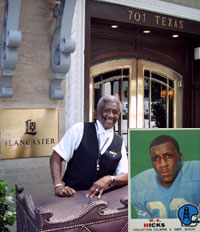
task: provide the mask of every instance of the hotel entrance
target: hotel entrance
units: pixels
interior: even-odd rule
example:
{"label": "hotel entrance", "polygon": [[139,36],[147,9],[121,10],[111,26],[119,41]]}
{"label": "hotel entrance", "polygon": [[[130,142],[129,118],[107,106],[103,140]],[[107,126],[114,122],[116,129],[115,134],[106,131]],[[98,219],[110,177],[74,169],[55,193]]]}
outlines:
{"label": "hotel entrance", "polygon": [[[198,103],[200,95],[199,86],[199,51],[200,46],[199,41],[199,31],[193,29],[199,27],[198,22],[172,16],[119,5],[90,0],[86,0],[86,30],[85,58],[84,115],[86,121],[91,121],[95,118],[97,101],[102,96],[109,94],[113,94],[119,97],[123,106],[123,111],[118,124],[115,129],[122,137],[127,137],[128,128],[182,128],[199,127],[200,124]],[[110,13],[115,11],[115,15]]]}
{"label": "hotel entrance", "polygon": [[120,59],[105,62],[91,67],[90,84],[90,121],[94,120],[96,116],[96,108],[98,100],[103,96],[111,94],[119,97],[122,103],[122,113],[117,125],[115,127],[115,131],[124,138],[125,143],[127,144],[128,128],[165,128],[182,127],[182,78],[180,74],[162,65],[156,63],[143,60],[131,59]]}

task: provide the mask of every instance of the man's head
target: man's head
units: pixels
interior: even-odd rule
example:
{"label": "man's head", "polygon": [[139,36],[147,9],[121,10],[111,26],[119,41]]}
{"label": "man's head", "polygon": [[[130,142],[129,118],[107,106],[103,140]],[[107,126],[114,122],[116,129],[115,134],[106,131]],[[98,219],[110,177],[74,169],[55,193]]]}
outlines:
{"label": "man's head", "polygon": [[108,95],[110,96],[105,96],[101,98],[98,102],[97,107],[97,118],[101,123],[105,129],[109,129],[113,127],[118,120],[122,108],[121,103],[118,98],[112,95]]}
{"label": "man's head", "polygon": [[171,186],[179,171],[181,167],[181,161],[183,157],[181,153],[180,154],[179,146],[177,142],[173,137],[166,135],[162,135],[153,140],[153,141],[150,146],[150,150],[152,163],[154,168],[158,175],[158,179],[160,184],[165,187],[168,188]]}

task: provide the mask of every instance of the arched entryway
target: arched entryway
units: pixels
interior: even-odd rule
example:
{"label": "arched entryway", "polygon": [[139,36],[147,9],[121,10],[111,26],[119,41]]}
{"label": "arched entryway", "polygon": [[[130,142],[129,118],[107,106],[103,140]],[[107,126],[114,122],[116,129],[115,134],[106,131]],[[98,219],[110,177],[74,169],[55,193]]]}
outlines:
{"label": "arched entryway", "polygon": [[90,72],[90,121],[94,120],[96,113],[96,105],[100,97],[111,94],[119,97],[122,103],[123,109],[119,122],[115,127],[115,131],[121,135],[124,139],[127,145],[128,128],[163,128],[182,127],[182,79],[181,75],[166,66],[153,62],[147,61],[140,59],[115,59],[117,60],[108,61],[92,66]]}
{"label": "arched entryway", "polygon": [[[161,14],[103,2],[88,0],[86,2],[86,29],[85,58],[84,115],[86,121],[92,120],[91,101],[92,97],[91,86],[91,70],[99,65],[118,60],[135,60],[137,68],[133,68],[132,72],[142,73],[143,78],[132,79],[128,86],[134,90],[129,97],[129,127],[197,127],[200,121],[198,116],[199,112],[198,102],[200,94],[199,87],[199,59],[194,58],[194,50],[200,46],[199,41],[199,32],[193,28],[198,28],[199,23],[193,21]],[[117,82],[122,90],[125,83],[126,70],[123,70],[121,81],[112,81],[111,86],[111,92],[116,90]],[[157,111],[162,112],[160,120],[155,121]],[[142,101],[143,106],[141,111],[137,108],[132,107],[133,104],[140,106]],[[146,62],[145,67],[144,74],[140,68],[140,61],[142,65]],[[110,66],[111,70],[107,69],[108,74],[116,69]],[[165,24],[165,20],[175,23],[168,25]],[[170,76],[176,76],[175,81]],[[130,87],[135,84],[137,88]],[[162,97],[158,94],[162,91]],[[144,15],[146,20],[142,20]],[[103,83],[108,87],[109,84]],[[149,63],[151,67],[149,71]],[[101,75],[99,73],[94,75]]]}

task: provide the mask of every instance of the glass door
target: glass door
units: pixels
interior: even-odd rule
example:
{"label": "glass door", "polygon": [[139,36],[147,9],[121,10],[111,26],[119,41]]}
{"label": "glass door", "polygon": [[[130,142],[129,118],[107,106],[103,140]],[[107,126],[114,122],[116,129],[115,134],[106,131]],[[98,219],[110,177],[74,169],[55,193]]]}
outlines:
{"label": "glass door", "polygon": [[90,84],[90,121],[93,121],[96,117],[96,108],[98,100],[103,96],[111,94],[116,96],[121,100],[123,109],[118,123],[115,127],[115,132],[122,136],[127,146],[128,140],[128,128],[171,128],[182,127],[182,80],[180,75],[174,71],[162,65],[148,61],[132,59],[123,59],[119,60],[114,60],[105,62],[91,67]]}
{"label": "glass door", "polygon": [[162,65],[155,63],[147,61],[142,60],[138,62],[138,76],[137,80],[140,87],[138,89],[138,117],[137,128],[171,128],[182,127],[182,79],[180,75],[174,71]]}
{"label": "glass door", "polygon": [[128,142],[128,129],[130,126],[130,116],[132,111],[131,107],[133,100],[130,96],[130,88],[133,84],[133,66],[135,69],[135,60],[114,60],[116,61],[111,61],[103,63],[91,68],[91,75],[90,80],[91,86],[90,113],[90,121],[93,121],[96,117],[96,113],[97,104],[98,100],[103,96],[108,95],[114,95],[119,98],[122,104],[122,112],[119,119],[117,124],[116,124],[114,129],[116,133],[123,137],[126,146]]}

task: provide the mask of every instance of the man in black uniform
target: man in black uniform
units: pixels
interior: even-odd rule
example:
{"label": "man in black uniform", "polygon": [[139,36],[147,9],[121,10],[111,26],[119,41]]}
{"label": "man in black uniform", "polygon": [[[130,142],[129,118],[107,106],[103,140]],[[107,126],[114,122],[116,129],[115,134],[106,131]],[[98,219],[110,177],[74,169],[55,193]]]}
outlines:
{"label": "man in black uniform", "polygon": [[[97,105],[97,121],[92,123],[77,123],[68,130],[61,140],[53,149],[54,150],[50,159],[50,164],[55,194],[59,196],[74,196],[77,190],[88,190],[87,195],[88,196],[92,197],[96,195],[100,198],[104,190],[108,188],[111,184],[116,186],[123,185],[128,183],[128,162],[126,153],[126,149],[121,137],[115,134],[114,135],[113,127],[118,120],[121,112],[121,103],[117,97],[110,95],[109,96],[105,96],[100,99]],[[67,165],[65,173],[62,180],[62,162],[65,161]]]}

